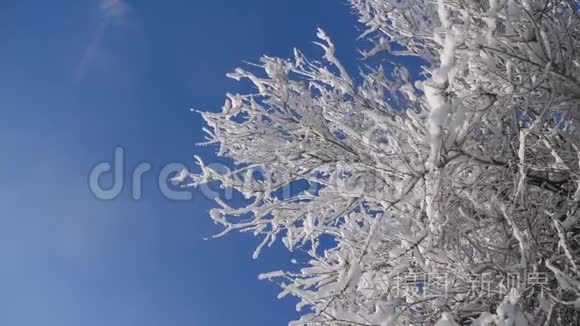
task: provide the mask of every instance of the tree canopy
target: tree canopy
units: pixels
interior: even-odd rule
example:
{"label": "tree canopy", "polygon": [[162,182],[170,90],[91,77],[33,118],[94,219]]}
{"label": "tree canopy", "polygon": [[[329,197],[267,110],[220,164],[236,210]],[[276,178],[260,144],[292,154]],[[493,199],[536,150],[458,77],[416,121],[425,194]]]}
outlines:
{"label": "tree canopy", "polygon": [[[297,49],[291,59],[264,56],[252,70],[236,69],[229,77],[250,80],[256,90],[249,94],[228,94],[222,112],[202,112],[207,125],[207,144],[219,147],[218,154],[235,162],[227,171],[215,169],[198,157],[201,173],[183,172],[177,181],[197,186],[213,181],[243,194],[247,201],[242,207],[231,207],[227,200],[217,199],[218,208],[211,210],[211,218],[225,228],[218,236],[234,231],[250,232],[264,240],[253,255],[279,239],[290,250],[301,250],[309,257],[293,270],[276,271],[259,276],[279,282],[283,295],[298,297],[302,317],[291,325],[567,325],[580,322],[580,232],[578,204],[580,200],[580,145],[576,125],[580,107],[580,27],[579,4],[573,0],[349,0],[365,30],[361,37],[370,45],[360,53],[365,59],[358,72],[347,71],[335,53],[335,46],[324,30],[317,31],[324,58],[312,61]],[[416,56],[424,62],[422,75],[411,76],[399,56]],[[385,58],[379,64],[372,57]]]}

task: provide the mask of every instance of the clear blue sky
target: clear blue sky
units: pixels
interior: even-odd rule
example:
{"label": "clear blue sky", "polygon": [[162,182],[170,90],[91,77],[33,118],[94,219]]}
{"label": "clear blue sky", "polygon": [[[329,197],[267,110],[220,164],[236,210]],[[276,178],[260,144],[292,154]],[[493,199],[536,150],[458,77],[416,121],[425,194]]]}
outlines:
{"label": "clear blue sky", "polygon": [[[344,1],[313,0],[273,1],[128,0],[126,12],[102,12],[98,0],[1,0],[0,5],[0,223],[0,325],[13,326],[57,325],[61,326],[252,325],[283,325],[295,316],[293,300],[277,300],[278,286],[257,279],[257,274],[286,266],[291,256],[278,248],[267,250],[257,262],[250,255],[259,240],[246,235],[233,235],[217,240],[202,240],[220,230],[209,220],[208,211],[212,204],[195,192],[192,201],[178,202],[165,200],[157,189],[156,172],[167,162],[193,163],[194,152],[211,159],[213,149],[197,148],[193,144],[202,140],[202,120],[188,108],[219,110],[226,91],[241,91],[240,86],[224,77],[244,60],[256,62],[261,54],[289,56],[293,47],[303,48],[311,57],[321,53],[312,45],[317,27],[323,27],[336,41],[341,56],[355,64],[355,21]],[[144,161],[153,163],[153,171],[144,178],[143,199],[132,201],[128,186],[115,201],[100,201],[90,193],[87,180],[91,167],[102,161],[111,161],[116,145],[125,147],[127,170]]]}

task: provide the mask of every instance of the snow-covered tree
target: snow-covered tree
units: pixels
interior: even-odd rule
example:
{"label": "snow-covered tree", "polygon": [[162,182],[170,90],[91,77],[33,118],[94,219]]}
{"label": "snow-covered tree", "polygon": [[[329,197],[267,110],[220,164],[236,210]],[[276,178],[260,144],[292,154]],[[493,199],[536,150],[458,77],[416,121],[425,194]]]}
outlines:
{"label": "snow-covered tree", "polygon": [[[580,186],[580,142],[576,125],[580,107],[580,5],[573,0],[349,0],[366,32],[361,36],[371,44],[361,55],[368,60],[356,74],[346,69],[336,56],[333,42],[321,29],[318,33],[324,60],[315,62],[296,49],[293,59],[264,57],[253,71],[238,69],[229,77],[252,81],[255,93],[228,95],[222,113],[202,112],[209,127],[207,144],[219,145],[219,154],[234,161],[229,171],[213,169],[199,158],[200,173],[182,173],[177,181],[198,186],[213,181],[243,194],[248,202],[240,208],[218,198],[219,207],[211,211],[211,218],[225,228],[218,236],[234,231],[250,232],[264,239],[256,252],[280,239],[289,250],[303,252],[307,259],[295,263],[296,269],[263,274],[259,277],[279,282],[284,295],[297,297],[302,317],[291,325],[568,325],[580,323]],[[422,76],[411,76],[398,56],[416,56],[424,62]],[[373,57],[382,57],[383,67]]]}

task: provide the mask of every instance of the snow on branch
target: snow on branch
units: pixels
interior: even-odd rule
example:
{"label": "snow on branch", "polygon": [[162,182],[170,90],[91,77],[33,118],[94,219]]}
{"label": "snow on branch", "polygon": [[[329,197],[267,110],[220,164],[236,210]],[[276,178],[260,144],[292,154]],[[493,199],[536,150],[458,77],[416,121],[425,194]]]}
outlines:
{"label": "snow on branch", "polygon": [[[246,201],[240,206],[218,197],[210,217],[224,229],[218,237],[234,231],[249,232],[262,239],[254,255],[279,240],[291,251],[301,251],[306,258],[292,270],[266,273],[259,277],[280,283],[282,296],[296,296],[301,318],[292,325],[569,325],[578,323],[580,304],[580,231],[578,206],[580,202],[580,166],[576,123],[580,106],[580,21],[577,2],[562,0],[401,0],[349,0],[365,30],[361,36],[371,47],[361,51],[364,58],[387,56],[396,64],[385,67],[365,63],[356,79],[340,61],[330,36],[318,29],[322,60],[312,60],[296,49],[292,60],[263,56],[255,68],[237,69],[228,76],[237,80],[248,79],[256,90],[248,94],[228,94],[221,112],[202,112],[207,125],[205,144],[217,146],[218,154],[234,162],[228,169],[218,169],[198,158],[199,172],[183,171],[177,181],[199,186],[214,182],[241,195]],[[419,56],[425,63],[425,77],[411,76],[397,54]]]}

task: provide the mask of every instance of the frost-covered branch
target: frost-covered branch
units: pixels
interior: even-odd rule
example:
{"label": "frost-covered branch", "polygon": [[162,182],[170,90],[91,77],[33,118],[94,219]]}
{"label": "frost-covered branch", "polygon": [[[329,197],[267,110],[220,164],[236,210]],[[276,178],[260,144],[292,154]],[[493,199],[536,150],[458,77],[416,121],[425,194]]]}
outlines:
{"label": "frost-covered branch", "polygon": [[[207,125],[207,144],[219,146],[218,154],[233,160],[234,166],[226,171],[215,169],[199,160],[200,172],[182,174],[180,180],[197,186],[214,181],[245,196],[246,203],[238,207],[219,199],[210,217],[225,228],[218,237],[239,229],[263,238],[253,257],[280,238],[289,251],[302,251],[309,258],[296,264],[302,268],[264,274],[260,277],[277,281],[282,289],[281,297],[288,295],[298,298],[302,316],[294,325],[509,325],[567,325],[579,322],[580,296],[580,232],[578,205],[580,198],[580,156],[576,123],[580,104],[580,21],[577,2],[560,0],[444,0],[430,1],[350,0],[366,30],[360,37],[372,45],[361,52],[365,58],[387,56],[396,65],[363,67],[357,76],[348,71],[337,56],[329,35],[318,30],[323,61],[312,60],[296,49],[292,60],[264,56],[254,70],[237,69],[229,77],[249,80],[255,87],[254,94],[229,94],[221,112],[202,112]],[[411,76],[397,55],[419,56],[425,63],[425,77]],[[519,282],[509,281],[515,274]]]}

